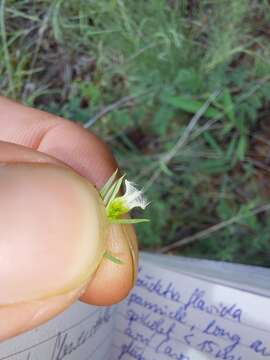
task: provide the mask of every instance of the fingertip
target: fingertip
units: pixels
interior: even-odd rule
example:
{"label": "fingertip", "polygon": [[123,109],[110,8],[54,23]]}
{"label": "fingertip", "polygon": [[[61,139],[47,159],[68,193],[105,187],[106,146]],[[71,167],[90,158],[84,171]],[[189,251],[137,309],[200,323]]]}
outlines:
{"label": "fingertip", "polygon": [[125,298],[128,294],[132,287],[133,281],[132,283],[133,276],[132,269],[130,265],[130,261],[128,257],[122,254],[121,259],[123,262],[123,264],[116,264],[105,258],[100,265],[96,273],[94,279],[90,283],[86,291],[80,300],[89,304],[95,305],[108,306],[119,302]]}
{"label": "fingertip", "polygon": [[122,264],[117,264],[106,258],[103,259],[96,272],[89,284],[86,291],[80,299],[84,302],[95,305],[99,305],[108,306],[119,302],[125,298],[133,287],[137,271],[137,260],[138,254],[136,236],[133,226],[129,225],[113,224],[115,225],[110,225],[108,237],[107,250],[114,256],[122,261]]}

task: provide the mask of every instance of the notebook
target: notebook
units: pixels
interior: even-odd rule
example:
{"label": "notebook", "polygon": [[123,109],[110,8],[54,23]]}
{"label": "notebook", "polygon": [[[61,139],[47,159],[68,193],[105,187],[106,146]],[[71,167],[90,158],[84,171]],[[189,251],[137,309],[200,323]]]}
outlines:
{"label": "notebook", "polygon": [[145,254],[141,254],[138,277],[136,285],[127,298],[119,304],[111,307],[95,307],[78,302],[60,315],[38,328],[0,344],[0,360],[129,360],[201,360],[212,359],[235,360],[257,360],[270,359],[270,270],[264,268],[162,255]]}

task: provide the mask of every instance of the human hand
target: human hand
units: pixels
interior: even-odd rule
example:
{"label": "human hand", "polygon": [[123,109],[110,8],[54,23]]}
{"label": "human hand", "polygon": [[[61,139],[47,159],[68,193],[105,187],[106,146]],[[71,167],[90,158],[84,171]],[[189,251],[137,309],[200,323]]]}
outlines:
{"label": "human hand", "polygon": [[[126,296],[134,283],[138,253],[135,233],[131,225],[110,224],[107,249],[123,261],[121,265],[112,262],[104,258],[95,273],[86,286],[73,289],[68,289],[60,295],[50,295],[50,281],[52,277],[59,276],[59,281],[67,281],[68,271],[75,264],[63,263],[61,253],[64,249],[67,222],[65,208],[65,204],[61,204],[63,211],[56,220],[57,233],[61,234],[51,248],[37,256],[29,248],[29,244],[37,242],[44,245],[46,241],[47,229],[38,239],[34,236],[40,232],[40,226],[46,228],[46,219],[39,214],[33,215],[33,201],[31,174],[26,171],[23,175],[25,182],[21,180],[20,163],[47,163],[70,167],[93,184],[100,188],[117,168],[117,164],[105,144],[94,135],[76,124],[53,115],[34,109],[23,106],[0,96],[0,164],[16,163],[15,170],[15,181],[18,172],[18,188],[11,193],[5,166],[0,166],[0,197],[1,201],[0,234],[0,281],[1,285],[0,300],[0,340],[5,339],[33,328],[55,316],[79,298],[84,302],[97,305],[108,305],[118,302]],[[41,181],[42,199],[55,187],[60,185],[50,180],[49,174],[45,172]],[[46,266],[52,256],[59,256],[59,262],[54,263],[55,268],[50,268],[42,274],[42,278],[37,277],[33,269],[37,266]],[[38,299],[31,298],[31,294],[41,283],[48,295]],[[16,209],[18,199],[23,200],[23,208]],[[74,251],[80,251],[74,238]],[[82,215],[79,208],[76,214],[78,218]],[[22,298],[17,302],[18,296],[23,293]],[[23,211],[24,217],[19,216]],[[22,269],[21,263],[26,267]]]}

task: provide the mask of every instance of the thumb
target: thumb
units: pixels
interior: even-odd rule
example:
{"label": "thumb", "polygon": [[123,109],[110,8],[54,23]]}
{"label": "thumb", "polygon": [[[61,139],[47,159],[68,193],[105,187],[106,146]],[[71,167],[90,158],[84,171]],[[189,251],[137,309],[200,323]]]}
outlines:
{"label": "thumb", "polygon": [[[66,167],[48,163],[53,161],[48,157],[17,145],[0,142],[0,153],[5,154],[7,159],[6,164],[1,158],[0,175],[0,282],[1,286],[0,299],[0,339],[4,339],[32,328],[49,319],[64,309],[78,298],[84,291],[93,273],[102,259],[106,245],[107,225],[105,221],[104,207],[100,205],[101,200],[95,188],[77,174]],[[11,164],[10,151],[16,162]],[[27,159],[28,163],[17,162]]]}

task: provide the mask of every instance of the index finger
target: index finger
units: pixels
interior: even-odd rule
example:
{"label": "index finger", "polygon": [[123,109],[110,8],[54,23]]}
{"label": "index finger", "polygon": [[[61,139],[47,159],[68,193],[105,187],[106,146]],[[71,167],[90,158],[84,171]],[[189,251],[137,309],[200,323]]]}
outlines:
{"label": "index finger", "polygon": [[81,126],[57,116],[35,109],[21,105],[4,97],[0,97],[0,140],[22,145],[49,155],[63,162],[71,167],[77,172],[100,188],[117,167],[116,162],[108,148],[98,137],[91,132],[84,129]]}

